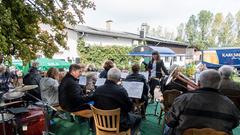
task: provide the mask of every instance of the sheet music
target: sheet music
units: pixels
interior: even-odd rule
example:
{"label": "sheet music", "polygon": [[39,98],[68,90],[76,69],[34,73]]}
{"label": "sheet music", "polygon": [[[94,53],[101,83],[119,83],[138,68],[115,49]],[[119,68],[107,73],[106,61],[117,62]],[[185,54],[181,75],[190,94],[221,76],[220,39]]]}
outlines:
{"label": "sheet music", "polygon": [[126,77],[130,74],[128,73],[121,72],[121,77],[122,79],[126,79]]}
{"label": "sheet music", "polygon": [[95,73],[97,74],[97,78],[99,78],[100,73],[99,72]]}
{"label": "sheet music", "polygon": [[139,72],[139,74],[141,74],[146,78],[147,82],[148,80],[149,73],[147,72]]}
{"label": "sheet music", "polygon": [[95,84],[95,86],[98,86],[96,87],[103,85],[104,85],[104,84],[106,80],[106,78],[98,78]]}
{"label": "sheet music", "polygon": [[123,81],[122,84],[123,86],[127,91],[129,97],[136,98],[140,99],[142,95],[143,89],[144,84],[141,82],[131,82]]}
{"label": "sheet music", "polygon": [[81,85],[85,85],[84,86],[87,84],[87,80],[86,76],[80,76],[79,80],[79,84]]}

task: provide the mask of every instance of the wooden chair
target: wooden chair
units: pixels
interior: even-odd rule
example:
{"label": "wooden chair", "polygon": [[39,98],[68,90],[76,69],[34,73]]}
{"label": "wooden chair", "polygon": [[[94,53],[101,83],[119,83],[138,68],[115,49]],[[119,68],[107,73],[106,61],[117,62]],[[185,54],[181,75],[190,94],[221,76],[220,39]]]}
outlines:
{"label": "wooden chair", "polygon": [[186,130],[185,130],[183,134],[184,135],[229,135],[229,134],[222,131],[218,131],[214,129],[210,128],[205,128],[199,129],[195,128],[191,128]]}
{"label": "wooden chair", "polygon": [[120,108],[112,110],[104,110],[98,109],[92,106],[91,107],[95,123],[96,131],[96,135],[129,135],[131,134],[131,130],[129,128],[128,130],[123,132],[119,132],[120,122]]}
{"label": "wooden chair", "polygon": [[60,105],[57,105],[55,106],[54,107],[57,112],[65,113],[69,113],[71,116],[67,116],[70,118],[67,118],[72,120],[70,121],[74,121],[74,118],[72,116],[78,116],[84,118],[89,119],[90,122],[90,118],[92,118],[93,117],[92,112],[92,110],[88,109],[75,112],[70,112],[72,113],[63,110]]}
{"label": "wooden chair", "polygon": [[76,112],[72,112],[71,114],[75,116],[78,116],[89,119],[92,117],[93,117],[92,110],[86,109],[87,110],[83,110]]}
{"label": "wooden chair", "polygon": [[[158,123],[160,124],[162,117],[163,116],[164,116],[166,112],[168,112],[174,101],[176,97],[179,97],[177,96],[181,95],[181,91],[174,89],[170,90],[165,90],[163,93],[163,100],[161,104],[160,105],[161,111],[160,109],[159,121]],[[161,131],[164,131],[165,119],[163,119],[162,126],[163,130]]]}

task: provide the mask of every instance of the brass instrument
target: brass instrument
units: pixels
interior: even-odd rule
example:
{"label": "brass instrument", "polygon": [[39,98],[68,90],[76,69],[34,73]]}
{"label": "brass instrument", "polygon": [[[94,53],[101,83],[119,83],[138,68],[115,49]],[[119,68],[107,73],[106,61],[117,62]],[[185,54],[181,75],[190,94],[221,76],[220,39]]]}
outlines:
{"label": "brass instrument", "polygon": [[[199,87],[196,83],[184,75],[179,71],[177,67],[171,72],[171,74],[169,76],[167,81],[166,84],[167,86],[172,80],[174,83],[178,83],[175,81],[178,80],[184,83],[184,84],[188,84],[186,85],[190,87],[183,86],[185,87],[189,90],[191,91],[192,90],[198,89]],[[181,83],[180,85],[182,85]]]}

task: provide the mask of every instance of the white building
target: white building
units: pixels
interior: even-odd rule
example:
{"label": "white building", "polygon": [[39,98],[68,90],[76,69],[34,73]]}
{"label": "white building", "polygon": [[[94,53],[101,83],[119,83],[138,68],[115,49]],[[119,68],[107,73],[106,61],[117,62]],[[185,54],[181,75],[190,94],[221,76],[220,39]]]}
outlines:
{"label": "white building", "polygon": [[[105,28],[107,29],[101,29],[82,25],[70,26],[72,25],[67,25],[65,30],[67,33],[67,45],[69,49],[67,50],[60,48],[60,51],[53,56],[53,58],[58,59],[64,59],[64,60],[78,63],[81,59],[78,54],[77,47],[78,42],[79,38],[82,38],[85,42],[85,46],[91,46],[95,45],[104,46],[110,45],[129,46],[129,47],[133,46],[142,45],[144,40],[147,45],[159,46],[162,47],[167,47],[171,49],[176,53],[176,57],[173,58],[174,63],[176,63],[180,65],[184,65],[185,63],[186,47],[187,49],[188,44],[160,38],[145,36],[145,35],[126,32],[116,31],[111,30],[111,23],[110,25],[108,21]],[[168,62],[171,59],[167,57],[163,57],[164,61]],[[46,29],[46,25],[44,28]]]}

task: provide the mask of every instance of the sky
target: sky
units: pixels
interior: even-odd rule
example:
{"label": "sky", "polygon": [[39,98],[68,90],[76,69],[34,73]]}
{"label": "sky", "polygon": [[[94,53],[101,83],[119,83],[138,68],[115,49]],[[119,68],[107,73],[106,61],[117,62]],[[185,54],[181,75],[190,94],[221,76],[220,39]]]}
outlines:
{"label": "sky", "polygon": [[170,31],[176,31],[177,26],[181,23],[186,23],[191,15],[196,15],[202,10],[208,10],[214,13],[221,12],[226,16],[230,11],[234,16],[240,9],[240,0],[91,0],[94,1],[96,6],[96,10],[85,10],[85,15],[84,17],[85,21],[85,25],[100,28],[105,28],[105,20],[113,20],[112,26],[112,30],[125,31],[137,33],[137,28],[139,28],[142,23],[147,23],[152,27],[157,27],[159,24]]}

